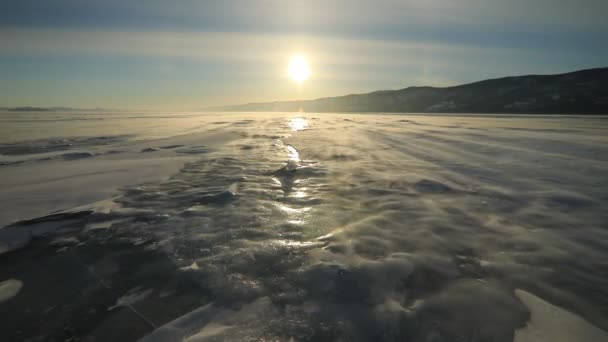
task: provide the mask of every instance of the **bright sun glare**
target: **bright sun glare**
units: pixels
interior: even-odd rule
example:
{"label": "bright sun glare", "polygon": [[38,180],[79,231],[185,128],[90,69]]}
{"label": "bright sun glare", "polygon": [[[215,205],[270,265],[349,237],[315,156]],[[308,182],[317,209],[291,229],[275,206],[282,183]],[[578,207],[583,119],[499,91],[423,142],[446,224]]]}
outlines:
{"label": "bright sun glare", "polygon": [[288,69],[288,74],[291,79],[299,83],[301,83],[310,77],[310,70],[308,62],[305,56],[301,55],[295,55],[290,58]]}

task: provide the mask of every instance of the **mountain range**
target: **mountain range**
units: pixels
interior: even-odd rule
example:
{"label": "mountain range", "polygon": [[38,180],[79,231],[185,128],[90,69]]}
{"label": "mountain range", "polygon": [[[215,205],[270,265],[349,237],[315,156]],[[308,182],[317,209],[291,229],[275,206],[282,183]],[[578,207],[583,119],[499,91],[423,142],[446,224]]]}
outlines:
{"label": "mountain range", "polygon": [[221,111],[297,111],[302,110],[308,112],[385,112],[450,113],[561,114],[608,114],[608,68],[595,68],[560,74],[515,76],[484,80],[473,83],[448,87],[415,86],[397,90],[384,90],[366,93],[299,101],[281,101],[262,103],[252,103],[212,108]]}

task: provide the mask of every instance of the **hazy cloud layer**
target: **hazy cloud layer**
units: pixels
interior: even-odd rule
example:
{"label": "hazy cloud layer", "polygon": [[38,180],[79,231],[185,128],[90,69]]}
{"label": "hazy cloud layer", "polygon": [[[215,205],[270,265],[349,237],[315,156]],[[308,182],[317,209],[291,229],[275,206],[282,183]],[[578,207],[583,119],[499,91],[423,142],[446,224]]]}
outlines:
{"label": "hazy cloud layer", "polygon": [[368,29],[379,30],[410,26],[421,27],[450,26],[456,24],[465,27],[493,27],[499,30],[504,29],[504,25],[518,25],[512,28],[549,26],[553,29],[560,27],[567,29],[607,29],[608,25],[604,19],[608,4],[601,0],[567,1],[544,0],[485,1],[481,0],[448,1],[444,0],[411,0],[407,1],[387,0],[377,2],[340,0],[324,1],[266,0],[262,1],[240,0],[225,2],[188,0],[177,3],[155,0],[149,1],[137,0],[125,1],[111,0],[107,1],[95,0],[85,2],[70,0],[54,0],[42,2],[33,0],[25,0],[3,4],[0,19],[1,24],[31,26],[68,26],[145,27],[149,28],[176,27],[204,29],[217,28],[257,28],[262,29],[277,28],[281,31],[299,29],[311,29],[347,32],[347,29]]}
{"label": "hazy cloud layer", "polygon": [[[167,106],[193,107],[243,101],[260,101],[315,97],[419,85],[450,85],[511,74],[554,73],[601,66],[608,60],[608,48],[604,43],[608,34],[608,25],[603,16],[608,10],[606,1],[551,1],[547,0],[498,2],[472,0],[458,1],[313,1],[232,1],[228,3],[209,1],[181,1],[178,5],[161,1],[86,1],[59,0],[43,2],[27,0],[0,4],[0,70],[10,84],[0,85],[0,105],[50,104],[67,105],[76,102],[93,105],[111,102],[121,106],[140,106],[161,97]],[[306,53],[312,64],[313,77],[303,89],[292,86],[285,78],[285,65],[290,55],[299,51]],[[83,84],[91,89],[87,94],[81,90]],[[80,93],[77,100],[65,94]]]}

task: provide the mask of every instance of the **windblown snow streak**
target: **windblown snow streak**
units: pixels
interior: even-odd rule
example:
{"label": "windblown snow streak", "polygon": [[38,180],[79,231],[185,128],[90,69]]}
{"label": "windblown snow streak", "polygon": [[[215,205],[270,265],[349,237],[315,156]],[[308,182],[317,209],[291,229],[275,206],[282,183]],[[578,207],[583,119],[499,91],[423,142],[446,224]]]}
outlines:
{"label": "windblown snow streak", "polygon": [[[122,183],[113,200],[82,206],[38,218],[17,222],[0,229],[0,281],[18,282],[22,288],[0,303],[0,312],[14,317],[0,323],[1,336],[63,339],[71,337],[108,338],[108,322],[132,322],[134,329],[119,329],[110,338],[126,340],[141,338],[145,341],[241,341],[245,340],[316,341],[529,341],[552,325],[542,313],[552,309],[560,321],[552,329],[576,327],[582,336],[604,336],[608,325],[608,190],[608,121],[599,118],[436,116],[310,114],[279,114],[189,115],[174,119],[187,135],[173,135],[148,129],[132,137],[96,132],[96,138],[61,138],[80,144],[77,151],[62,145],[47,153],[92,153],[91,157],[39,160],[43,137],[27,142],[11,141],[0,148],[10,152],[7,161],[23,160],[18,164],[0,164],[0,174],[60,163],[76,165],[119,159],[180,157],[181,170],[150,182]],[[74,312],[84,315],[92,308],[72,298],[28,314],[24,308],[44,293],[27,292],[31,282],[52,276],[52,270],[78,280],[79,286],[96,289],[85,295],[95,308],[89,323],[74,326]],[[56,312],[56,322],[37,328],[30,318],[41,319]],[[31,260],[36,254],[50,269],[39,276]],[[102,136],[107,145],[91,147]],[[70,321],[71,330],[60,330]],[[21,335],[12,330],[18,325]]]}

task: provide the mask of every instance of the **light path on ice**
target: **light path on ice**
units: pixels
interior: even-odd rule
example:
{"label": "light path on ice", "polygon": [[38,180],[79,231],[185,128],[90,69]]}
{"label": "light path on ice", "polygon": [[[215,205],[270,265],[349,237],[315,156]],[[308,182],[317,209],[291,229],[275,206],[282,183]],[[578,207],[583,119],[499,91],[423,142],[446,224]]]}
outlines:
{"label": "light path on ice", "polygon": [[608,333],[592,325],[580,317],[570,312],[549,303],[534,295],[522,290],[516,290],[516,295],[521,299],[531,312],[531,318],[526,327],[515,331],[515,335],[514,342],[539,342],[543,341],[560,342],[565,342],[608,341]]}

